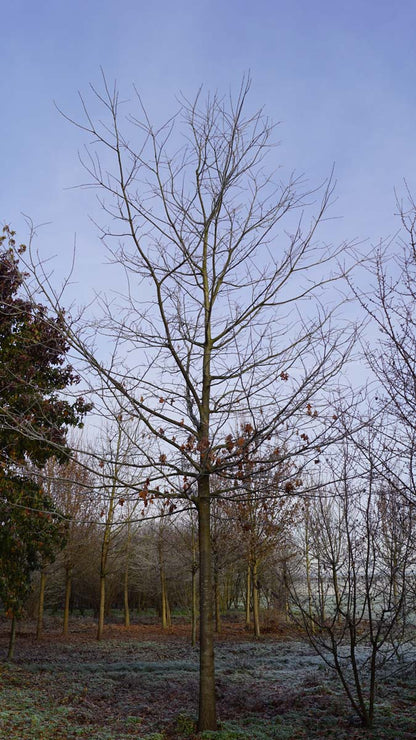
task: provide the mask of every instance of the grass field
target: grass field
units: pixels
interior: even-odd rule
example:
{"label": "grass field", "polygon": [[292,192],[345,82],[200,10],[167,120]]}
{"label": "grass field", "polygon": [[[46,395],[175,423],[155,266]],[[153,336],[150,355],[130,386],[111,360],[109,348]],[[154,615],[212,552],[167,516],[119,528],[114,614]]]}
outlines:
{"label": "grass field", "polygon": [[[198,650],[190,645],[188,625],[178,624],[167,633],[154,624],[134,625],[128,630],[116,625],[107,625],[104,641],[95,641],[95,625],[91,619],[78,619],[73,623],[71,635],[65,640],[59,634],[59,621],[49,617],[44,637],[37,643],[34,638],[34,625],[23,622],[18,632],[15,661],[11,664],[5,662],[8,624],[4,619],[0,627],[0,739],[9,740],[190,740],[195,737],[196,702],[198,681]],[[309,646],[293,633],[270,635],[255,641],[238,625],[228,624],[217,642],[217,689],[220,730],[215,733],[203,733],[202,738],[221,740],[293,740],[300,738],[334,738],[351,740],[361,738],[400,740],[416,738],[416,675],[386,677],[378,687],[376,724],[372,732],[367,734],[358,726],[335,677],[325,667]]]}

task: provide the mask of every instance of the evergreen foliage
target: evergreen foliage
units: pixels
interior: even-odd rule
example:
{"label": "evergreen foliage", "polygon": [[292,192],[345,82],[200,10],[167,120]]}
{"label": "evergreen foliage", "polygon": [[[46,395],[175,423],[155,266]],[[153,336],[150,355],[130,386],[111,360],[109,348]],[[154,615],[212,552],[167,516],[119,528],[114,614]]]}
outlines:
{"label": "evergreen foliage", "polygon": [[80,381],[71,365],[65,362],[67,347],[61,328],[61,317],[50,319],[45,307],[24,296],[23,291],[25,276],[19,269],[18,255],[24,250],[24,245],[16,248],[15,233],[6,225],[0,240],[0,595],[4,605],[14,617],[18,616],[28,588],[31,573],[41,562],[53,560],[54,551],[64,544],[62,521],[48,496],[39,484],[39,470],[52,455],[63,460],[69,455],[66,439],[69,428],[82,426],[82,416],[92,407],[81,398],[71,402],[62,397],[61,392]]}

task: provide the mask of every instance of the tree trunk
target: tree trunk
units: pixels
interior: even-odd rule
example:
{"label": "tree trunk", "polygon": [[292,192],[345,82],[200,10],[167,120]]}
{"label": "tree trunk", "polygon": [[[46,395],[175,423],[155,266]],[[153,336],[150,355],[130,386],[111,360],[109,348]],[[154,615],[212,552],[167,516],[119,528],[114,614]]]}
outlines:
{"label": "tree trunk", "polygon": [[129,628],[130,626],[130,619],[129,596],[129,581],[128,564],[126,564],[124,575],[124,627]]}
{"label": "tree trunk", "polygon": [[161,532],[159,532],[158,552],[160,585],[161,595],[161,616],[162,628],[166,629],[171,626],[171,619],[168,596],[167,592],[163,553],[162,538]]}
{"label": "tree trunk", "polygon": [[200,586],[200,677],[199,700],[199,713],[198,728],[199,732],[207,730],[216,731],[217,727],[216,710],[214,652],[212,568],[212,559],[210,529],[210,501],[209,478],[206,474],[199,479],[198,502],[199,536]]}
{"label": "tree trunk", "polygon": [[221,631],[221,617],[220,602],[219,585],[219,581],[218,572],[217,568],[214,568],[214,593],[215,615],[215,632],[220,635]]}
{"label": "tree trunk", "polygon": [[283,564],[283,584],[282,584],[284,603],[284,608],[285,622],[290,622],[290,610],[288,588],[287,584],[288,582],[288,566],[287,561],[288,560],[284,559]]}
{"label": "tree trunk", "polygon": [[316,632],[315,631],[315,624],[313,619],[312,600],[312,588],[311,584],[310,563],[310,554],[309,531],[309,514],[306,506],[305,517],[305,555],[306,577],[307,592],[308,604],[308,613],[310,628],[312,633]]}
{"label": "tree trunk", "polygon": [[66,566],[65,571],[65,590],[64,605],[63,628],[63,635],[66,636],[68,635],[69,623],[69,617],[70,603],[72,584],[72,569],[70,566]]}
{"label": "tree trunk", "polygon": [[255,637],[260,637],[259,595],[258,572],[258,561],[256,557],[252,564],[252,579],[253,607],[253,611],[254,633]]}
{"label": "tree trunk", "polygon": [[126,551],[126,555],[124,575],[124,582],[123,586],[124,594],[124,626],[129,629],[130,625],[130,618],[129,595],[129,565],[130,551],[131,533],[130,518],[127,523],[127,532]]}
{"label": "tree trunk", "polygon": [[247,565],[246,582],[246,599],[245,618],[245,622],[246,628],[250,629],[251,621],[251,612],[250,608],[251,598],[251,566],[249,561]]}
{"label": "tree trunk", "polygon": [[101,572],[100,577],[100,583],[99,606],[98,622],[97,631],[97,640],[101,640],[103,635],[104,624],[105,610],[105,583],[106,577],[105,573]]}
{"label": "tree trunk", "polygon": [[335,561],[332,561],[332,583],[334,590],[335,601],[337,609],[337,621],[340,625],[342,621],[341,602],[339,589],[337,569]]}
{"label": "tree trunk", "polygon": [[11,623],[11,628],[10,632],[8,649],[7,660],[12,661],[14,657],[14,653],[16,638],[16,633],[17,621],[15,616],[13,615]]}
{"label": "tree trunk", "polygon": [[99,603],[99,613],[97,631],[97,640],[101,640],[103,635],[105,613],[106,603],[105,605],[106,587],[107,563],[111,539],[111,532],[114,510],[114,491],[112,491],[107,518],[104,528],[100,565],[100,580]]}
{"label": "tree trunk", "polygon": [[159,568],[160,583],[161,593],[160,597],[161,601],[161,619],[162,629],[166,629],[168,625],[167,622],[166,596],[166,590],[165,577],[162,565],[160,563]]}
{"label": "tree trunk", "polygon": [[167,590],[165,587],[165,609],[166,613],[167,627],[171,627],[172,626],[171,613],[169,599]]}
{"label": "tree trunk", "polygon": [[194,528],[192,523],[192,593],[191,600],[192,598],[191,607],[191,642],[192,646],[195,646],[197,641],[197,577],[196,579],[198,565],[197,562],[197,555],[195,537]]}
{"label": "tree trunk", "polygon": [[37,618],[36,639],[38,640],[41,638],[43,630],[44,604],[45,591],[46,581],[46,572],[42,569],[40,577],[39,595],[38,610]]}
{"label": "tree trunk", "polygon": [[167,592],[165,574],[163,570],[161,572],[161,612],[162,628],[166,629],[171,627],[171,615],[168,596]]}
{"label": "tree trunk", "polygon": [[231,591],[230,585],[231,577],[229,572],[227,572],[224,585],[224,605],[225,611],[228,611],[231,607],[231,599],[230,595]]}
{"label": "tree trunk", "polygon": [[323,625],[325,622],[326,617],[325,608],[325,599],[324,580],[322,570],[321,560],[318,552],[317,559],[317,566],[318,588],[318,596],[320,612],[320,619]]}
{"label": "tree trunk", "polygon": [[109,492],[108,510],[105,522],[101,549],[100,570],[100,585],[99,608],[99,613],[97,631],[97,640],[101,640],[103,635],[105,611],[106,578],[107,572],[107,564],[110,548],[112,536],[112,528],[116,503],[117,480],[121,446],[122,434],[121,417],[119,417],[119,421],[115,461],[111,488]]}

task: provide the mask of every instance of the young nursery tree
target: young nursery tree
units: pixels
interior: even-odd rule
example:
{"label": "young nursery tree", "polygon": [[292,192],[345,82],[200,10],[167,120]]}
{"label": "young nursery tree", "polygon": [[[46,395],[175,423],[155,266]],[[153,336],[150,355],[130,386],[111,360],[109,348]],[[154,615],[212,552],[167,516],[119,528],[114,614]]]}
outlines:
{"label": "young nursery tree", "polygon": [[[245,424],[235,439],[230,434],[227,438],[227,445],[239,447],[239,461],[236,467],[234,489],[229,501],[224,501],[224,507],[243,543],[244,556],[247,563],[246,592],[246,626],[250,627],[250,603],[252,607],[254,632],[256,637],[260,637],[260,569],[263,561],[276,547],[278,542],[284,540],[284,532],[294,525],[298,503],[294,495],[302,484],[302,480],[291,474],[297,470],[292,464],[285,462],[274,465],[271,471],[264,470],[264,460],[261,450],[256,453],[250,449],[250,439],[252,435],[251,424]],[[284,458],[284,451],[276,447],[273,452],[276,457]],[[272,460],[270,453],[266,458]]]}
{"label": "young nursery tree", "polygon": [[[118,286],[119,300],[107,300],[96,332],[112,342],[111,359],[101,359],[95,349],[68,325],[66,337],[87,361],[104,401],[113,396],[123,415],[137,419],[145,433],[138,445],[138,469],[142,468],[142,498],[161,496],[183,497],[194,504],[198,511],[200,574],[200,683],[199,730],[216,730],[210,518],[211,498],[222,494],[210,484],[213,475],[223,477],[225,489],[232,485],[225,471],[235,467],[236,453],[227,449],[224,439],[242,411],[251,424],[250,445],[257,446],[280,430],[297,437],[291,449],[304,452],[308,446],[299,435],[303,426],[312,422],[308,404],[335,378],[350,349],[353,336],[334,318],[338,301],[333,282],[345,272],[346,245],[335,248],[316,241],[318,228],[328,207],[333,189],[331,180],[320,194],[299,192],[303,181],[291,176],[285,185],[277,178],[271,125],[263,113],[245,114],[250,83],[244,79],[236,98],[200,94],[192,101],[181,98],[178,112],[163,126],[154,128],[136,92],[137,108],[126,117],[117,88],[110,89],[104,79],[102,92],[92,88],[95,102],[103,108],[95,121],[83,100],[85,119],[77,124],[93,142],[84,163],[91,182],[100,192],[104,218],[102,238],[127,279],[125,289]],[[272,157],[274,172],[265,172],[265,157]],[[46,292],[51,283],[40,274],[39,284]],[[321,443],[324,423],[315,429]],[[319,444],[309,428],[309,444]]]}
{"label": "young nursery tree", "polygon": [[[345,444],[338,462],[339,482],[321,490],[322,499],[312,502],[308,513],[310,530],[309,537],[308,564],[303,555],[287,577],[293,608],[291,617],[305,628],[308,638],[317,652],[336,673],[355,713],[365,727],[371,728],[374,718],[377,695],[377,686],[383,667],[390,662],[398,669],[397,660],[409,638],[407,619],[409,615],[408,584],[414,573],[415,560],[414,545],[414,511],[412,505],[397,496],[397,491],[386,491],[374,467],[369,466],[366,476],[361,471],[361,460],[357,466],[357,451]],[[309,589],[308,577],[313,585]]]}
{"label": "young nursery tree", "polygon": [[96,493],[96,481],[91,471],[81,461],[73,457],[69,460],[60,464],[55,458],[50,458],[42,472],[42,477],[45,481],[45,487],[52,499],[57,510],[61,512],[64,518],[65,526],[65,545],[57,557],[58,570],[64,573],[64,594],[63,635],[68,635],[73,575],[78,569],[82,569],[82,561],[93,561],[91,538],[96,530],[95,522],[97,518]]}
{"label": "young nursery tree", "polygon": [[102,639],[103,634],[106,603],[106,582],[109,564],[109,558],[115,534],[115,521],[117,508],[121,494],[118,484],[119,469],[122,464],[122,425],[117,424],[114,436],[108,433],[106,441],[106,449],[103,455],[103,459],[100,463],[104,474],[102,484],[102,509],[100,514],[103,522],[101,532],[100,574],[99,603],[99,608],[97,632],[97,640]]}
{"label": "young nursery tree", "polygon": [[378,342],[366,347],[366,358],[378,382],[378,390],[372,402],[379,416],[379,454],[377,460],[372,447],[372,463],[384,479],[387,487],[395,480],[401,467],[399,488],[401,494],[407,497],[409,502],[416,502],[415,458],[416,440],[416,321],[414,309],[416,298],[416,203],[407,185],[404,199],[397,199],[397,210],[402,226],[399,241],[394,246],[394,252],[390,253],[388,247],[380,248],[367,266],[372,283],[361,292],[355,287],[355,293],[378,331]]}

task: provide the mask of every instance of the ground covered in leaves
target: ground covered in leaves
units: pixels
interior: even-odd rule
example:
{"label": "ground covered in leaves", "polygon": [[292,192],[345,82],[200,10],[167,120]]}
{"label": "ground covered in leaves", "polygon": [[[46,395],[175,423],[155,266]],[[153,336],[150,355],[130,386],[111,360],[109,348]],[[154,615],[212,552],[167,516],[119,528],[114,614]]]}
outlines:
{"label": "ground covered in leaves", "polygon": [[[95,641],[95,626],[92,620],[78,618],[73,622],[71,634],[66,640],[59,633],[59,620],[48,618],[44,635],[38,643],[34,637],[34,624],[22,623],[18,631],[15,659],[12,664],[6,662],[8,622],[4,619],[0,621],[0,738],[10,740],[175,740],[190,740],[195,737],[198,687],[198,650],[190,645],[189,626],[179,623],[166,633],[154,624],[135,624],[128,630],[114,624],[107,626],[104,639],[100,642]],[[336,680],[308,645],[292,632],[269,633],[257,642],[237,624],[229,623],[217,641],[216,659],[218,709],[220,728],[217,733],[202,733],[202,738],[220,740],[283,740],[335,738],[389,740],[414,739],[416,735],[416,676],[387,678],[378,688],[377,719],[373,732],[367,734],[359,728]]]}

